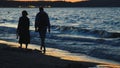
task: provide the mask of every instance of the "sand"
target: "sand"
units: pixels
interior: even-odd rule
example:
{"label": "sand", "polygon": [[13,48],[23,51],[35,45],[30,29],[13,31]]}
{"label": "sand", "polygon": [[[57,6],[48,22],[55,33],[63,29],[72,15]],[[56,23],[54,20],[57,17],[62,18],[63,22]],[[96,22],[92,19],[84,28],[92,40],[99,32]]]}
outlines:
{"label": "sand", "polygon": [[72,55],[71,54],[67,55],[65,55],[69,53],[64,53],[65,51],[63,53],[63,50],[54,49],[54,50],[51,48],[47,48],[47,52],[46,54],[42,54],[41,51],[37,50],[39,49],[39,47],[35,48],[32,46],[34,44],[30,44],[28,47],[28,49],[23,48],[19,48],[19,44],[14,42],[11,42],[0,40],[0,68],[120,68],[120,65],[119,64],[115,64],[107,62],[102,62],[98,60],[91,59],[83,56],[82,58],[82,56],[80,57]]}

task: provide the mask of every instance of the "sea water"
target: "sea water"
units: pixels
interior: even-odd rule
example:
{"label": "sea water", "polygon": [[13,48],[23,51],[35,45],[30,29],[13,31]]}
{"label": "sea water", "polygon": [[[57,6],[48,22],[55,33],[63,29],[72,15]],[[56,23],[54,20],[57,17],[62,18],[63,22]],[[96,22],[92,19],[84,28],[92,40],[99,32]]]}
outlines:
{"label": "sea water", "polygon": [[[86,55],[99,58],[116,61],[120,62],[120,21],[120,8],[110,7],[112,8],[45,8],[45,10],[48,14],[50,19],[51,27],[51,33],[49,34],[47,34],[46,41],[46,46],[48,47],[55,48],[68,51],[69,52],[74,53],[77,55],[85,54]],[[31,40],[31,44],[35,44],[39,46],[40,45],[40,41],[39,34],[34,31],[35,28],[34,27],[35,17],[39,10],[38,8],[0,8],[0,39],[9,41],[16,42],[19,40],[17,39],[16,38],[16,30],[18,23],[18,21],[22,11],[25,10],[28,12],[28,16],[30,20],[30,30]]]}

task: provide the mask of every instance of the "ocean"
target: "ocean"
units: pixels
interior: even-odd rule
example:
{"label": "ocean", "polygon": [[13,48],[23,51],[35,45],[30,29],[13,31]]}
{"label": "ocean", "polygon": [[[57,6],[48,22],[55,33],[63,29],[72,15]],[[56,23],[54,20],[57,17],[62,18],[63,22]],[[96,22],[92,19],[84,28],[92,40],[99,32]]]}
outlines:
{"label": "ocean", "polygon": [[[46,46],[52,48],[54,48],[67,51],[74,54],[79,56],[79,55],[83,54],[94,57],[102,59],[116,61],[116,62],[120,62],[120,8],[116,7],[102,8],[87,8],[81,7],[83,8],[45,8],[45,10],[48,14],[50,19],[51,27],[51,31],[50,35],[48,32],[46,39]],[[16,39],[16,30],[18,23],[18,21],[22,11],[25,10],[28,12],[28,16],[30,19],[30,27],[31,43],[29,44],[35,44],[39,46],[40,45],[40,41],[39,34],[34,31],[34,25],[35,17],[39,10],[37,9],[39,8],[0,8],[0,39],[3,40],[14,42],[18,42],[18,39]]]}

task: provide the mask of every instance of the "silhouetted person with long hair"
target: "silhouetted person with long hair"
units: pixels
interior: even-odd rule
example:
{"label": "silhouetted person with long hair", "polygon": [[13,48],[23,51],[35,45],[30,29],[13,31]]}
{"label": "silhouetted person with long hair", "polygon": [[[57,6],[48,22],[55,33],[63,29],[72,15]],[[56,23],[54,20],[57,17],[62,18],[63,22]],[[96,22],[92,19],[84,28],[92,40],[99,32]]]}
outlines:
{"label": "silhouetted person with long hair", "polygon": [[41,45],[40,50],[44,49],[43,50],[44,54],[46,51],[45,45],[45,41],[47,29],[48,29],[49,34],[50,32],[50,23],[48,15],[44,10],[43,7],[40,7],[39,10],[41,12],[37,13],[35,20],[35,31],[39,32],[39,33],[41,40]]}
{"label": "silhouetted person with long hair", "polygon": [[25,11],[22,11],[22,15],[19,19],[17,30],[17,33],[19,37],[20,48],[22,48],[22,44],[26,44],[26,49],[27,47],[30,42],[30,35],[29,28],[30,22],[28,17],[26,16],[28,15],[27,11],[23,10]]}

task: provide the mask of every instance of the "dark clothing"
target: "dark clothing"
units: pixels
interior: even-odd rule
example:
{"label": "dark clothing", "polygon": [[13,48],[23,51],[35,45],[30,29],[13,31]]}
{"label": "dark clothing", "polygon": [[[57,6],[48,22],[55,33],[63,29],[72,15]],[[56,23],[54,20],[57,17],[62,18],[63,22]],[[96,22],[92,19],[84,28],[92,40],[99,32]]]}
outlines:
{"label": "dark clothing", "polygon": [[28,17],[24,16],[23,16],[19,18],[18,29],[17,27],[17,32],[19,36],[19,43],[22,44],[22,43],[26,44],[30,43],[30,35],[29,28],[30,22]]}
{"label": "dark clothing", "polygon": [[36,15],[35,24],[35,31],[38,31],[40,35],[41,41],[41,45],[40,49],[42,50],[44,48],[43,52],[44,50],[44,54],[46,51],[45,44],[45,39],[47,30],[47,28],[50,34],[50,25],[49,18],[47,14],[47,13],[42,10],[40,10],[40,12]]}
{"label": "dark clothing", "polygon": [[47,32],[47,28],[50,29],[50,25],[49,18],[46,12],[42,11],[41,11],[36,15],[35,24],[35,28],[38,28],[39,34],[40,32],[40,37],[45,38],[46,32]]}
{"label": "dark clothing", "polygon": [[45,27],[41,29],[38,29],[38,31],[40,35],[41,38],[45,38],[46,36],[47,28]]}

